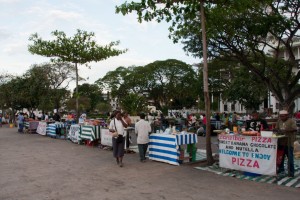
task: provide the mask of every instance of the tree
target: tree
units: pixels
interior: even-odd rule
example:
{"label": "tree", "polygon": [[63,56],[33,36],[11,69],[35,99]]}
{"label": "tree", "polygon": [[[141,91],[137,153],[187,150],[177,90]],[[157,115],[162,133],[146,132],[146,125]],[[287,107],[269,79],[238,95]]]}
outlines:
{"label": "tree", "polygon": [[87,110],[87,112],[92,111],[95,109],[97,104],[103,99],[101,94],[101,90],[99,86],[95,84],[91,84],[85,83],[83,84],[78,86],[78,92],[80,97],[86,97],[90,99],[90,104],[91,102],[90,109],[91,110]]}
{"label": "tree", "polygon": [[169,100],[174,98],[174,106],[179,107],[190,107],[194,106],[199,92],[194,88],[199,88],[199,83],[196,72],[191,68],[193,67],[181,61],[172,59],[161,61],[156,61],[143,66],[136,67],[132,66],[127,68],[123,67],[120,67],[113,71],[108,72],[105,76],[96,82],[107,90],[111,89],[112,96],[121,99],[129,93],[142,94],[147,94],[148,98],[154,101],[154,105],[159,109],[165,106],[169,106]]}
{"label": "tree", "polygon": [[[201,31],[197,32],[197,37],[200,37],[198,33],[201,33],[202,39],[202,47],[203,63],[203,91],[205,102],[205,109],[207,120],[207,128],[206,132],[208,133],[206,139],[207,161],[209,165],[213,164],[214,162],[212,155],[211,145],[210,130],[210,102],[208,86],[208,75],[207,52],[206,31],[206,27],[205,25],[206,21],[204,7],[204,0],[197,1],[181,0],[163,0],[151,1],[153,0],[146,1],[144,0],[140,3],[133,2],[129,3],[125,3],[115,9],[117,12],[121,12],[124,15],[130,13],[128,12],[136,11],[138,15],[138,20],[141,21],[143,20],[148,21],[155,19],[159,22],[163,20],[169,22],[174,18],[172,25],[169,30],[173,33],[175,27],[181,19],[180,18],[186,19],[187,18],[193,20],[193,18],[200,17],[201,19],[201,29],[198,25],[196,29]],[[158,8],[155,3],[164,3],[165,6]],[[201,55],[197,53],[197,57],[201,57]],[[201,10],[198,17],[199,10]]]}
{"label": "tree", "polygon": [[[87,97],[82,96],[78,98],[79,102],[79,112],[87,112],[87,110],[90,110],[91,103],[89,98]],[[69,111],[76,110],[76,98],[71,98],[67,100],[65,104],[66,104],[66,109]]]}
{"label": "tree", "polygon": [[25,98],[31,103],[31,107],[27,109],[33,109],[38,108],[44,111],[49,111],[56,107],[57,111],[60,108],[62,101],[68,97],[70,93],[67,89],[69,82],[75,79],[74,66],[69,63],[61,62],[54,63],[50,63],[36,64],[31,66],[30,68],[23,76],[26,80],[26,84],[28,88],[27,93]]}
{"label": "tree", "polygon": [[53,58],[58,61],[69,62],[75,64],[76,78],[76,101],[77,121],[79,116],[78,87],[78,65],[88,64],[88,63],[93,61],[96,62],[107,59],[110,57],[119,55],[126,52],[128,50],[120,50],[113,48],[119,45],[119,41],[115,42],[112,42],[107,45],[103,46],[98,45],[94,39],[95,34],[92,32],[89,33],[85,31],[79,30],[77,32],[72,38],[68,38],[64,32],[55,30],[51,33],[56,38],[51,41],[43,40],[37,33],[30,35],[29,41],[34,42],[28,46],[28,49],[31,53]]}
{"label": "tree", "polygon": [[[300,96],[300,88],[298,83],[300,75],[300,70],[295,70],[299,65],[296,55],[295,46],[299,36],[300,21],[299,17],[300,7],[300,2],[283,0],[276,1],[268,0],[243,0],[227,1],[219,0],[215,5],[207,4],[206,8],[207,14],[208,43],[209,55],[210,59],[219,58],[239,63],[258,78],[269,89],[279,102],[281,109],[285,108],[293,112],[294,100]],[[181,40],[184,45],[184,49],[195,56],[199,56],[203,49],[199,35],[199,24],[201,20],[197,15],[192,18],[187,13],[180,17],[178,9],[173,13],[176,15],[175,20],[170,28],[170,36],[175,42]],[[285,53],[285,59],[282,58]]]}
{"label": "tree", "polygon": [[[208,54],[208,59],[221,58],[241,63],[243,66],[256,75],[256,78],[261,80],[275,96],[280,104],[280,108],[287,108],[292,112],[295,99],[299,97],[300,91],[299,83],[300,71],[295,72],[299,64],[296,59],[294,48],[296,40],[299,36],[299,23],[300,1],[276,0],[235,0],[231,1],[225,0],[208,1],[203,5],[204,0],[198,1],[181,0],[177,1],[167,0],[152,1],[148,1],[125,3],[115,9],[123,15],[133,11],[137,11],[139,21],[143,20],[148,21],[155,19],[159,22],[165,20],[172,23],[169,28],[170,33],[169,37],[175,42],[181,41],[184,45],[184,50],[196,57],[202,58],[202,53],[206,53],[205,37],[200,36],[207,32],[208,44],[207,42]],[[199,14],[199,9],[205,7],[201,12],[202,15],[204,9],[207,17],[207,29],[204,29],[203,22],[206,22]],[[282,60],[283,50],[287,52],[287,60]],[[157,2],[165,3],[165,6],[157,7]],[[266,50],[272,50],[271,54]]]}
{"label": "tree", "polygon": [[135,94],[134,93],[130,93],[122,98],[120,102],[121,108],[129,113],[129,114],[134,115],[138,115],[139,112],[145,111],[146,106],[146,102],[145,98],[141,95]]}

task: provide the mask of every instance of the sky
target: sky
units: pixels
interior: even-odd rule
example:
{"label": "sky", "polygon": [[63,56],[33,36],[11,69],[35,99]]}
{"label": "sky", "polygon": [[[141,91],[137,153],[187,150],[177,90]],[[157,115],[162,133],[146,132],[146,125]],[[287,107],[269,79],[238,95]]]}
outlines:
{"label": "sky", "polygon": [[17,75],[22,75],[34,64],[41,64],[50,61],[50,58],[37,55],[33,55],[28,52],[29,39],[30,35],[36,33],[44,39],[49,40],[54,39],[50,34],[55,30],[64,31],[68,37],[72,37],[76,32],[77,29],[95,33],[95,39],[99,45],[105,45],[113,41],[120,41],[119,49],[128,49],[128,52],[119,56],[109,58],[103,61],[90,63],[91,69],[84,66],[79,66],[79,75],[87,80],[79,83],[93,83],[104,76],[107,72],[112,71],[121,66],[127,67],[132,66],[142,66],[158,60],[175,59],[180,60],[189,64],[199,63],[199,61],[191,56],[186,55],[181,44],[174,44],[168,37],[168,23],[146,22],[138,23],[136,14],[124,15],[115,13],[115,6],[120,5],[126,0],[24,0],[0,0],[0,73],[7,73]]}

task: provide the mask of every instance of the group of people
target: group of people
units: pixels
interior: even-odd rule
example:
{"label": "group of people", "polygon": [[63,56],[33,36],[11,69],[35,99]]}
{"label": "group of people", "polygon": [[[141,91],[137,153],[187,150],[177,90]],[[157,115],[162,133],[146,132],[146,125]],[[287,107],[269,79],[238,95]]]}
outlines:
{"label": "group of people", "polygon": [[[131,120],[127,113],[121,113],[121,111],[117,110],[112,114],[112,118],[109,125],[109,130],[111,133],[113,137],[112,136],[113,155],[116,160],[117,166],[118,164],[121,168],[122,167],[124,166],[123,161],[125,145],[125,137],[124,133],[125,129],[126,128],[131,125]],[[145,114],[141,112],[140,116],[140,120],[135,124],[135,132],[137,135],[137,141],[139,152],[140,161],[145,163],[146,159],[146,154],[148,146],[149,140],[149,135],[151,132],[151,127],[149,123],[150,122],[145,121]]]}

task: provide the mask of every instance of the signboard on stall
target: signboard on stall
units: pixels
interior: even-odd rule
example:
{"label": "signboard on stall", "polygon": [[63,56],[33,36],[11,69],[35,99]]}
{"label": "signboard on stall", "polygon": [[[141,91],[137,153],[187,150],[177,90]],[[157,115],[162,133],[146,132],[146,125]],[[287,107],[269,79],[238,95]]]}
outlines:
{"label": "signboard on stall", "polygon": [[80,126],[78,125],[71,125],[69,132],[69,137],[72,142],[77,143],[79,139],[80,133]]}
{"label": "signboard on stall", "polygon": [[100,133],[101,137],[101,144],[104,145],[113,147],[112,146],[112,137],[110,131],[109,133],[109,129],[101,129],[101,135]]}
{"label": "signboard on stall", "polygon": [[39,124],[38,124],[36,132],[41,135],[44,135],[45,137],[47,128],[47,123],[45,122],[39,122]]}
{"label": "signboard on stall", "polygon": [[267,137],[246,136],[226,135],[219,135],[219,153],[220,167],[255,173],[259,174],[270,175],[276,175],[276,164],[277,142],[277,138]]}

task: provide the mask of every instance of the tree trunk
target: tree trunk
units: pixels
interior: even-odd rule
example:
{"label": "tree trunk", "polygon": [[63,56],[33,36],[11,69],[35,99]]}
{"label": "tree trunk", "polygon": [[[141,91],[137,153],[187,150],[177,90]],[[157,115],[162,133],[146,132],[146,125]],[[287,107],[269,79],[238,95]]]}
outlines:
{"label": "tree trunk", "polygon": [[208,86],[208,72],[207,55],[207,51],[206,34],[205,21],[204,4],[204,0],[201,0],[201,24],[202,34],[203,54],[203,78],[204,92],[205,106],[206,120],[207,118],[206,125],[206,148],[207,164],[211,166],[214,162],[214,160],[212,155],[211,142],[211,137],[210,112],[210,100]]}
{"label": "tree trunk", "polygon": [[79,101],[78,86],[78,78],[79,80],[78,73],[78,65],[79,64],[75,63],[76,75],[76,95],[75,93],[76,99],[76,122],[79,123]]}

